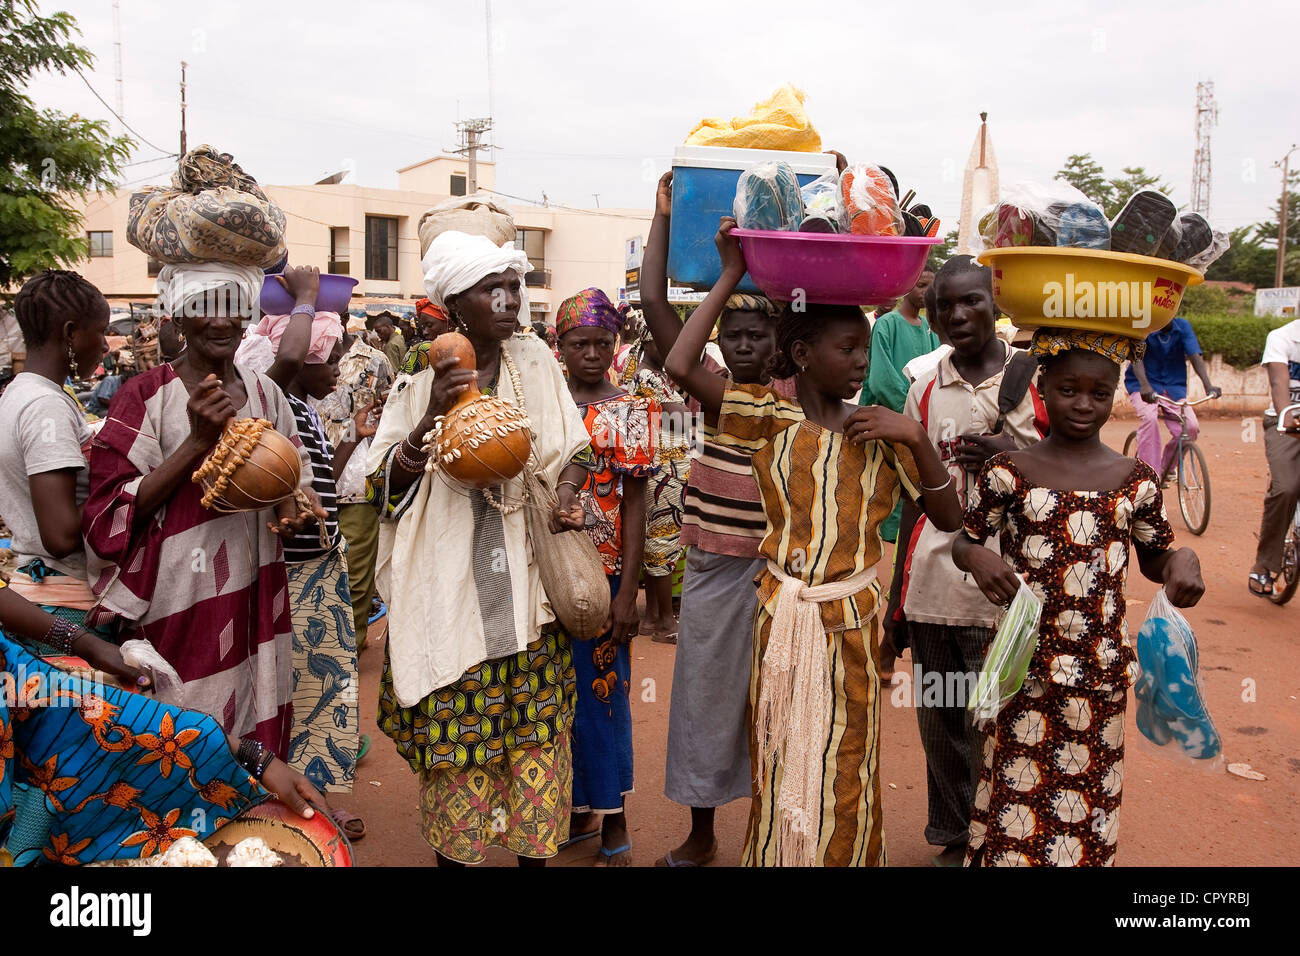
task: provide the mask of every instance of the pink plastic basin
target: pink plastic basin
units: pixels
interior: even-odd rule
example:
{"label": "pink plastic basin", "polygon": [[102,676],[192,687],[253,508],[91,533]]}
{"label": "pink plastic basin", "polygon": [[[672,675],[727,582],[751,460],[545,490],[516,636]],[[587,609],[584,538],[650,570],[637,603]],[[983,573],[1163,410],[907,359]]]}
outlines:
{"label": "pink plastic basin", "polygon": [[[315,308],[319,311],[340,312],[346,308],[358,280],[352,276],[322,273],[319,278],[319,288]],[[277,275],[269,275],[265,277],[260,297],[260,307],[262,312],[269,315],[279,315],[288,314],[294,306],[295,300],[280,282]]]}
{"label": "pink plastic basin", "polygon": [[847,305],[873,305],[897,299],[912,289],[924,268],[930,247],[943,240],[929,237],[888,237],[735,229],[731,233],[739,239],[749,275],[768,297],[780,301],[802,300],[807,302]]}

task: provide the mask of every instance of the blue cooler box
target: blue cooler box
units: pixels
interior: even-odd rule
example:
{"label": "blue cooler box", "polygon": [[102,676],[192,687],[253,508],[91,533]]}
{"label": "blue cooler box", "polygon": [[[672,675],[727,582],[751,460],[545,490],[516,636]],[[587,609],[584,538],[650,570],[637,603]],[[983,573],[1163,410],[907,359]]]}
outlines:
{"label": "blue cooler box", "polygon": [[[720,263],[714,241],[720,218],[733,215],[736,188],[741,172],[754,165],[765,162],[785,162],[794,170],[801,185],[806,185],[824,174],[835,171],[835,157],[829,154],[699,146],[678,146],[674,152],[672,212],[668,260],[668,276],[675,284],[703,291],[712,287],[720,277]],[[747,275],[737,288],[741,292],[761,293]]]}

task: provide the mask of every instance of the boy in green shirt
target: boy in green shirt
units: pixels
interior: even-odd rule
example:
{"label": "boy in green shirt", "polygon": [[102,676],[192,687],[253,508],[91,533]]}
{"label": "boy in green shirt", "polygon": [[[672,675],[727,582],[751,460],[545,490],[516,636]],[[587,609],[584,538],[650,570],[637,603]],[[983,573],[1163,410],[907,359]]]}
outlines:
{"label": "boy in green shirt", "polygon": [[[939,347],[940,341],[920,312],[924,304],[925,291],[933,281],[934,273],[926,269],[921,275],[916,284],[899,302],[896,309],[880,317],[872,328],[868,377],[859,400],[861,405],[880,405],[902,413],[910,384],[902,369],[908,362]],[[892,543],[896,540],[902,502],[881,525],[881,538]]]}

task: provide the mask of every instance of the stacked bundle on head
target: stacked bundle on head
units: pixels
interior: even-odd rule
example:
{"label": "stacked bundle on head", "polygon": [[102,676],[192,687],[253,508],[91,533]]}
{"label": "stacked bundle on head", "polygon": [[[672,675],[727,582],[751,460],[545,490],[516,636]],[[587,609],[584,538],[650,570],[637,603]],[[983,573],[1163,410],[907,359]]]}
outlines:
{"label": "stacked bundle on head", "polygon": [[438,235],[451,231],[487,237],[498,247],[508,242],[513,243],[516,237],[516,227],[510,212],[504,207],[482,192],[466,196],[457,197],[434,206],[421,215],[418,227],[421,256],[422,260],[427,254],[429,247]]}
{"label": "stacked bundle on head", "polygon": [[131,195],[127,227],[128,242],[165,264],[217,262],[260,268],[273,266],[285,257],[285,213],[268,199],[252,177],[209,145],[202,145],[184,155],[169,187],[154,187]]}
{"label": "stacked bundle on head", "polygon": [[1179,213],[1164,194],[1149,190],[1137,191],[1109,223],[1100,207],[1068,183],[1057,180],[1046,186],[1032,183],[1014,184],[979,217],[980,261],[993,269],[993,295],[998,306],[1020,329],[1059,328],[1118,335],[1140,340],[1172,322],[1186,287],[1201,283],[1205,269],[1227,250],[1228,240],[1196,213]]}

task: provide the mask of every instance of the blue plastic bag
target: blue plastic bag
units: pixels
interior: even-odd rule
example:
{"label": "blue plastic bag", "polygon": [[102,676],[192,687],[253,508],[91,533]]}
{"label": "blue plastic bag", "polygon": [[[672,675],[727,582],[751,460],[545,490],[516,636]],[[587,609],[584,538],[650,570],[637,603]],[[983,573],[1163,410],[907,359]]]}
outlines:
{"label": "blue plastic bag", "polygon": [[739,178],[733,212],[740,228],[775,231],[797,231],[804,217],[803,197],[798,179],[792,168],[784,162],[760,163],[743,172]]}
{"label": "blue plastic bag", "polygon": [[1193,632],[1185,618],[1172,604],[1162,588],[1154,598],[1137,639],[1137,654],[1141,672],[1134,686],[1137,709],[1136,721],[1140,732],[1153,746],[1157,753],[1183,763],[1215,772],[1223,771],[1222,740],[1209,714],[1199,676],[1197,647]]}

